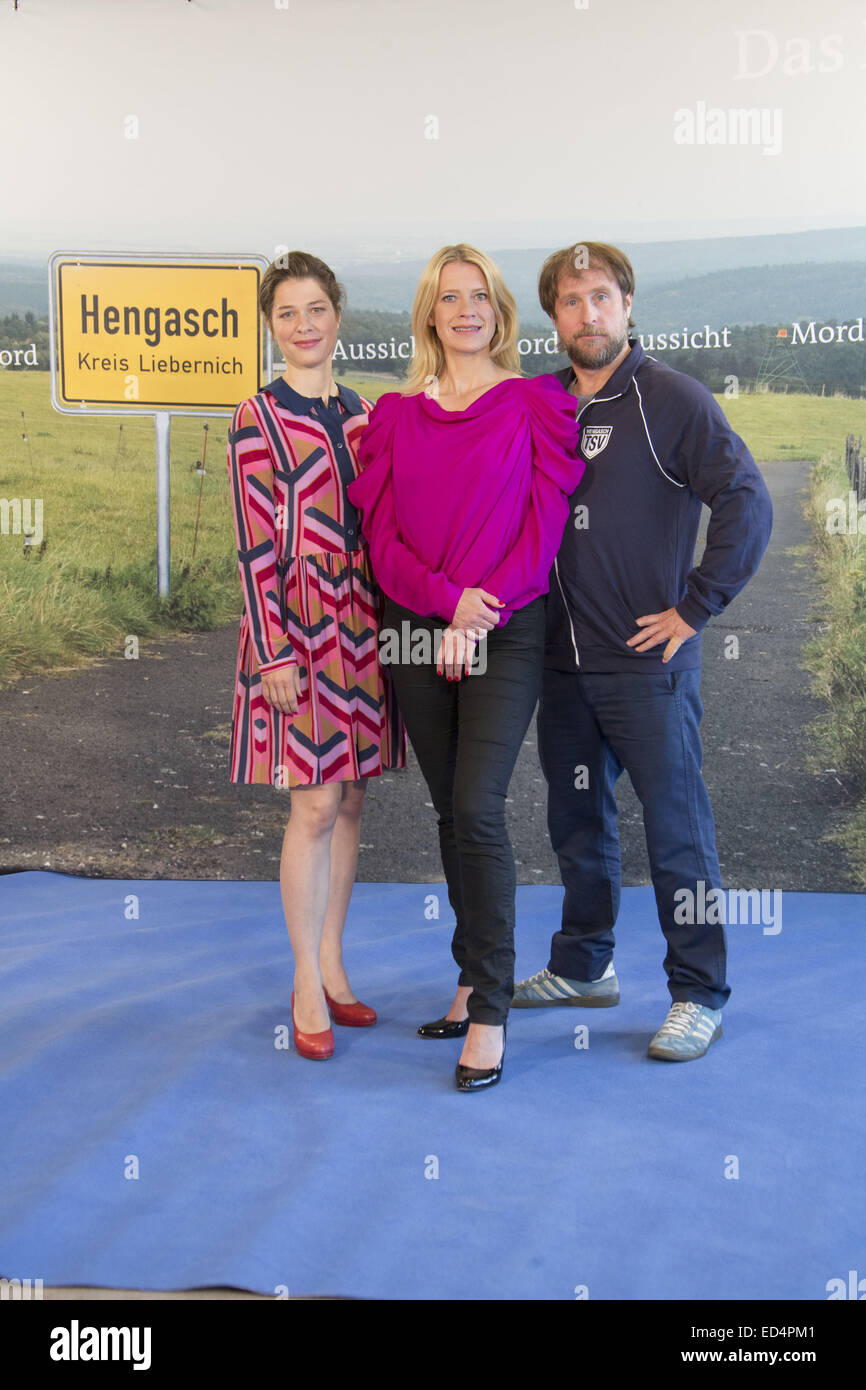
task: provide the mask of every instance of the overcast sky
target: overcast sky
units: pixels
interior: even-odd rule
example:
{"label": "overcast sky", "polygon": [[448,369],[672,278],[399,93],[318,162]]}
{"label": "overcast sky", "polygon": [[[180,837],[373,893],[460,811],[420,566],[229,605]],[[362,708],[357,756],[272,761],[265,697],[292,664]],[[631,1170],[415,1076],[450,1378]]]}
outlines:
{"label": "overcast sky", "polygon": [[[866,222],[863,164],[866,92],[866,7],[861,3],[806,3],[802,0],[655,0],[501,0],[287,0],[22,0],[4,0],[0,14],[0,108],[3,124],[3,201],[0,254],[43,254],[55,249],[259,251],[286,244],[332,253],[349,247],[361,257],[432,250],[444,240],[473,239],[489,246],[539,245],[573,235],[641,239],[856,225]],[[727,144],[676,143],[675,132],[699,140],[703,111],[753,108],[765,112],[762,144]]]}

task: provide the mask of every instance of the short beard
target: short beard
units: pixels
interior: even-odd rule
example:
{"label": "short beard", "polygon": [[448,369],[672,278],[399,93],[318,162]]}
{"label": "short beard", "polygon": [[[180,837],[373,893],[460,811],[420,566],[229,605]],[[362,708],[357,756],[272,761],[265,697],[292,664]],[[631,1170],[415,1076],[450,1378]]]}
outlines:
{"label": "short beard", "polygon": [[582,349],[579,341],[573,340],[565,345],[565,350],[573,365],[589,370],[600,369],[607,366],[616,359],[628,341],[628,329],[617,338],[611,337],[605,345],[596,350]]}

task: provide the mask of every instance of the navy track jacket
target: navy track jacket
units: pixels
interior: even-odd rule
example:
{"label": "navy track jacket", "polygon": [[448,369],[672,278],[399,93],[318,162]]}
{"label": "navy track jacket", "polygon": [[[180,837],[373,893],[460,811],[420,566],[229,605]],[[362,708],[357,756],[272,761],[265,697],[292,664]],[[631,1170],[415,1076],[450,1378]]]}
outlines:
{"label": "navy track jacket", "polygon": [[[649,357],[638,341],[630,339],[631,351],[597,394],[579,410],[580,452],[587,461],[586,471],[571,499],[571,517],[549,579],[546,666],[584,672],[661,672],[700,667],[702,627],[723,610],[756,571],[771,534],[772,504],[764,481],[744,441],[732,431],[710,392],[700,382]],[[663,666],[664,641],[639,654],[625,642],[640,631],[635,619],[672,608],[696,631]],[[693,562],[703,502],[711,509],[705,550],[699,566]],[[567,388],[575,379],[570,365],[555,375]]]}

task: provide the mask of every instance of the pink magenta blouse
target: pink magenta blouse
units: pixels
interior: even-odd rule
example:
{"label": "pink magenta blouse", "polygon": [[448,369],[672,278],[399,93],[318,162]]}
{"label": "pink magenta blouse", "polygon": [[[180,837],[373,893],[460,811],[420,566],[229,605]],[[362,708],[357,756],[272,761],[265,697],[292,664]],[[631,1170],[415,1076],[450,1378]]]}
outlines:
{"label": "pink magenta blouse", "polygon": [[545,375],[533,378],[509,378],[488,389],[463,411],[447,411],[428,395],[387,392],[377,400],[356,452],[362,472],[347,488],[349,499],[360,512],[375,579],[390,598],[420,615],[441,617],[450,623],[465,587],[480,587],[503,601],[499,626],[515,611],[549,590],[549,575],[569,514],[569,498],[583,475],[585,464],[576,454],[578,430],[575,399],[554,376]]}

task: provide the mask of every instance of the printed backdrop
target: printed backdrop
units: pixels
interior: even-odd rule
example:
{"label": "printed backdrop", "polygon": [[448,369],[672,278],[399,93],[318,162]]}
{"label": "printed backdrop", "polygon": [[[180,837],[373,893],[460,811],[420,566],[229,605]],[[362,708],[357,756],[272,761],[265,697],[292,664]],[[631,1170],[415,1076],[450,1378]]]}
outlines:
{"label": "printed backdrop", "polygon": [[[470,0],[441,0],[435,7],[390,0],[68,0],[4,0],[0,21],[5,209],[0,236],[0,434],[3,444],[0,629],[6,678],[63,667],[155,632],[154,426],[147,419],[59,415],[50,406],[47,262],[53,252],[276,256],[289,247],[311,250],[332,264],[348,293],[335,364],[338,377],[373,398],[399,381],[411,352],[410,309],[419,272],[439,245],[465,239],[493,255],[518,301],[524,370],[550,371],[564,364],[536,296],[537,270],[550,250],[585,239],[612,240],[632,256],[638,280],[633,312],[642,344],[656,356],[708,384],[761,462],[819,457],[862,431],[866,412],[866,194],[859,178],[866,23],[859,3],[750,0],[696,7],[692,0]],[[206,420],[172,422],[172,619],[187,629],[228,622],[239,601],[224,469],[226,412]],[[762,657],[772,679],[808,686],[805,670],[773,672],[773,651]]]}

